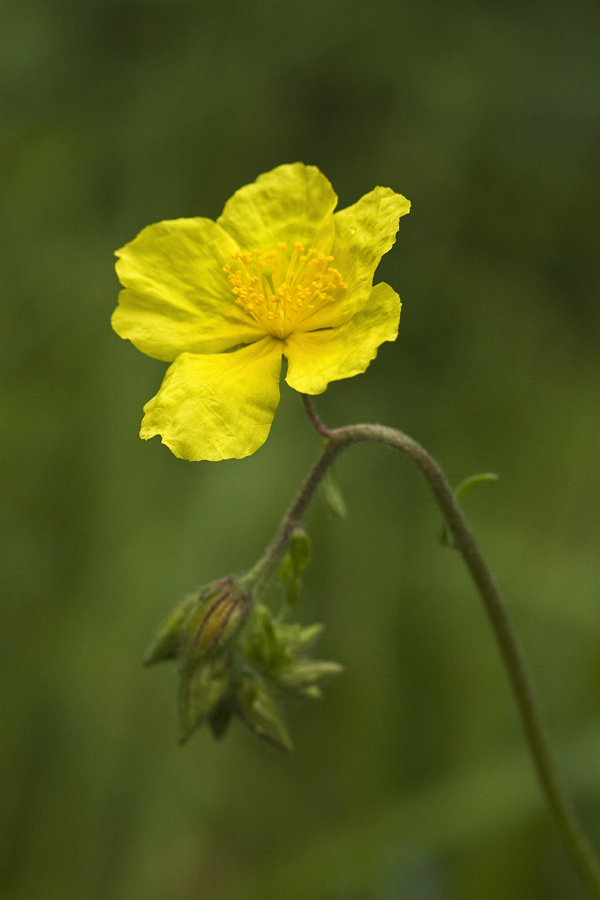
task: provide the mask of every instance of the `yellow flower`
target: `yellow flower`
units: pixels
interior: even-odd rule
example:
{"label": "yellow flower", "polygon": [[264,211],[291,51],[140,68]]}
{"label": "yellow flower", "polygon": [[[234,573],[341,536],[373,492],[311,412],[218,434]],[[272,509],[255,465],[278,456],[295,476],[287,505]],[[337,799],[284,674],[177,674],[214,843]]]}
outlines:
{"label": "yellow flower", "polygon": [[234,193],[216,222],[206,218],[179,219],[152,224],[118,252],[117,273],[124,288],[112,318],[114,330],[149,356],[172,363],[156,396],[146,404],[140,434],[145,440],[158,434],[175,455],[190,460],[216,460],[249,456],[266,441],[278,402],[282,356],[287,358],[286,382],[299,393],[320,394],[330,382],[364,372],[382,342],[396,339],[400,313],[400,298],[386,283],[373,284],[374,272],[383,254],[394,244],[399,217],[409,212],[409,201],[387,188],[377,187],[353,205],[334,214],[337,198],[330,184],[317,168],[298,163],[280,166]]}

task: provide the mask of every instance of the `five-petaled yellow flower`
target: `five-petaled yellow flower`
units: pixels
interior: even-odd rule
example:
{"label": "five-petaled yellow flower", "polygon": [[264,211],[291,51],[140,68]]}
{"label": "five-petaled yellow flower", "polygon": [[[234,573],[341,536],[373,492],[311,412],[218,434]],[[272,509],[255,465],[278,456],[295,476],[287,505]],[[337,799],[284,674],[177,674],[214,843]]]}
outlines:
{"label": "five-petaled yellow flower", "polygon": [[146,404],[140,434],[145,440],[158,434],[175,455],[190,460],[217,460],[249,456],[265,442],[278,404],[282,356],[287,358],[286,382],[299,393],[320,394],[330,382],[364,372],[382,342],[397,338],[401,299],[386,283],[373,284],[374,272],[383,254],[394,244],[399,217],[409,212],[410,202],[388,188],[377,187],[352,206],[335,213],[337,198],[330,184],[317,168],[298,163],[280,166],[234,193],[216,222],[206,218],[179,219],[152,224],[118,252],[117,273],[124,288],[112,318],[113,329],[149,356],[172,363],[156,396]]}

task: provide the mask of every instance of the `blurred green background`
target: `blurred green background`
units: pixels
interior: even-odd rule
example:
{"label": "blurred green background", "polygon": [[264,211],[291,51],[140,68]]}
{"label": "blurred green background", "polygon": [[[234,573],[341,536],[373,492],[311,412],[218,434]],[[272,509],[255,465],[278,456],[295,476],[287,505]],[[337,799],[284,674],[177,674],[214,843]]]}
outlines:
{"label": "blurred green background", "polygon": [[5,0],[0,8],[2,370],[2,622],[0,628],[0,896],[5,900],[574,900],[583,896],[544,808],[488,624],[457,555],[437,545],[439,514],[413,465],[385,448],[360,446],[336,465],[350,514],[340,523],[317,498],[306,521],[314,550],[298,615],[327,624],[317,653],[344,663],[347,672],[328,687],[323,702],[287,707],[297,754],[285,759],[236,724],[221,744],[202,729],[183,749],[176,744],[173,669],[143,670],[139,661],[158,624],[188,589],[254,563],[320,446],[295,394],[286,388],[268,443],[252,458],[215,464],[177,461],[160,442],[137,439],[142,406],[157,390],[165,368],[113,334],[108,322],[118,294],[112,252],[153,221],[183,216],[217,216],[233,191],[278,164],[298,160],[318,165],[332,182],[344,207],[379,183],[405,194],[414,204],[378,274],[398,290],[404,303],[399,341],[384,345],[365,376],[333,384],[317,403],[325,422],[380,421],[411,433],[439,459],[453,482],[482,469],[501,475],[466,499],[467,512],[503,590],[524,646],[561,771],[596,846],[600,846],[600,315],[598,307],[600,210],[600,18],[595,0],[412,2],[319,0],[210,3],[179,0]]}

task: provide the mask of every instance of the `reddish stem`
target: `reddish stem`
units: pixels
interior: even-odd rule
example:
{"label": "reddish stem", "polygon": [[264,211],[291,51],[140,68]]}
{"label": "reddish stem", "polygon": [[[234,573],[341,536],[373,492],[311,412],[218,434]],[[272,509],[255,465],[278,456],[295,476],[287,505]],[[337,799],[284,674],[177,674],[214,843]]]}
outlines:
{"label": "reddish stem", "polygon": [[319,417],[317,413],[310,397],[306,394],[301,394],[302,400],[308,417],[315,430],[325,438],[330,439],[332,435],[332,431],[328,429]]}

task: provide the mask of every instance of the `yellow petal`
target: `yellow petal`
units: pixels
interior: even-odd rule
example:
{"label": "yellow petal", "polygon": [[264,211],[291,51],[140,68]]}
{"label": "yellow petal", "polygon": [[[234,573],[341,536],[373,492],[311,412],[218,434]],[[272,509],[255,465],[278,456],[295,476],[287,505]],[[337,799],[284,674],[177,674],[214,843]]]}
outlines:
{"label": "yellow petal", "polygon": [[337,197],[330,183],[316,167],[295,163],[280,166],[262,175],[253,183],[242,187],[230,198],[217,222],[246,252],[257,248],[268,251],[276,248],[279,242],[286,242],[291,248],[298,241],[308,247],[315,247],[323,252],[328,252],[333,236],[333,211],[337,203]]}
{"label": "yellow petal", "polygon": [[229,353],[198,355],[182,353],[169,368],[158,393],[145,407],[140,435],[144,440],[160,434],[163,441],[177,457],[191,460],[216,460],[245,457],[256,451],[266,440],[279,399],[279,380],[281,365],[282,343],[267,336],[256,343]]}
{"label": "yellow petal", "polygon": [[307,317],[302,324],[303,330],[311,331],[320,328],[338,326],[348,321],[352,315],[365,307],[372,290],[374,274],[383,254],[393,246],[399,223],[399,218],[410,211],[410,201],[388,188],[377,187],[354,204],[334,214],[335,236],[330,252],[334,259],[332,265],[340,271],[347,286],[345,294],[334,303],[316,311],[311,317]]}
{"label": "yellow petal", "polygon": [[395,340],[397,336],[401,305],[399,296],[384,282],[373,287],[366,306],[346,323],[339,327],[306,333],[297,332],[286,338],[284,353],[288,360],[287,382],[294,390],[309,394],[323,393],[330,381],[351,377],[365,371],[371,360],[375,358],[379,346],[382,342]]}
{"label": "yellow petal", "polygon": [[210,219],[195,218],[165,221],[147,227],[131,242],[118,251],[117,273],[125,289],[119,296],[119,305],[113,314],[112,326],[120,336],[128,339],[147,355],[170,362],[182,352],[212,353],[257,340],[265,333],[237,305],[222,265],[231,262],[231,253],[238,249],[232,238]]}

